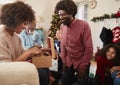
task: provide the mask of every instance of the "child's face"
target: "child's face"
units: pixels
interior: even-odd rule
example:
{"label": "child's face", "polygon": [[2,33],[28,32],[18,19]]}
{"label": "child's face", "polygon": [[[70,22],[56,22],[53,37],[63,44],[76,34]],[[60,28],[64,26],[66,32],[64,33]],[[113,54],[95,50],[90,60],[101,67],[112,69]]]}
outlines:
{"label": "child's face", "polygon": [[58,30],[57,29],[56,34],[57,39],[60,39],[60,30]]}
{"label": "child's face", "polygon": [[116,55],[115,49],[111,47],[110,47],[107,52],[106,54],[106,58],[109,60],[114,59]]}
{"label": "child's face", "polygon": [[32,30],[34,30],[36,26],[36,24],[37,23],[33,22],[28,25],[30,25],[29,29]]}

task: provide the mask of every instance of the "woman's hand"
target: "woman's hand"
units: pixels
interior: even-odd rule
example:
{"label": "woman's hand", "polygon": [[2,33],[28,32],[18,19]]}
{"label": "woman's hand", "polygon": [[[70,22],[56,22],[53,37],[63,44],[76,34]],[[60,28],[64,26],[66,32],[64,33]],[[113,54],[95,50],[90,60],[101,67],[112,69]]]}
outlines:
{"label": "woman's hand", "polygon": [[34,57],[32,56],[40,55],[44,52],[43,51],[41,48],[37,47],[33,47],[31,48],[27,51],[30,55],[30,56]]}
{"label": "woman's hand", "polygon": [[120,71],[120,66],[113,66],[110,70],[111,73],[117,70]]}
{"label": "woman's hand", "polygon": [[42,52],[43,51],[42,55],[48,56],[51,55],[51,49],[49,48],[41,48]]}
{"label": "woman's hand", "polygon": [[120,71],[118,72],[117,73],[117,74],[116,78],[120,78]]}
{"label": "woman's hand", "polygon": [[116,66],[112,67],[110,71],[111,73],[115,71],[118,71],[116,75],[116,78],[120,78],[120,66]]}
{"label": "woman's hand", "polygon": [[29,59],[31,59],[31,57],[34,57],[38,55],[40,56],[43,52],[41,49],[42,48],[35,47],[33,47],[27,50],[20,56],[13,61],[25,61]]}

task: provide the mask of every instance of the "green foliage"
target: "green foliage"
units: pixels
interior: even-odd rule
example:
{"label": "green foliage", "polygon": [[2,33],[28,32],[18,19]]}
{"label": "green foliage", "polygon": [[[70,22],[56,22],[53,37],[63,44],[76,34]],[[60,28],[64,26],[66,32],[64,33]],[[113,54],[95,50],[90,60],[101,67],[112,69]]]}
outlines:
{"label": "green foliage", "polygon": [[90,20],[93,21],[95,24],[95,22],[102,21],[105,19],[117,18],[119,17],[115,16],[117,15],[112,13],[111,15],[107,14],[105,14],[102,16],[97,17],[99,16],[95,17],[94,17]]}
{"label": "green foliage", "polygon": [[52,37],[55,41],[56,39],[56,32],[59,28],[60,29],[61,22],[60,18],[58,14],[53,14],[55,15],[52,15],[51,28],[50,26],[49,33],[49,37]]}

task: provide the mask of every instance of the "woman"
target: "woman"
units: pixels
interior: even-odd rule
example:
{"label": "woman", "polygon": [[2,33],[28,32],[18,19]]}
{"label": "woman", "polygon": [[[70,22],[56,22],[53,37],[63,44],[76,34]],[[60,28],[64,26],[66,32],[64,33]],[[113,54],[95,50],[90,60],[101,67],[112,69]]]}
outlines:
{"label": "woman", "polygon": [[[113,70],[110,68],[113,68],[113,66],[119,66],[120,64],[120,59],[119,54],[120,56],[120,51],[118,46],[114,44],[109,44],[105,46],[100,50],[100,52],[98,54],[97,63],[96,78],[99,78],[100,82],[99,84],[97,83],[96,85],[113,85],[113,83],[111,77],[110,70],[112,74]],[[120,83],[118,84],[119,85]]]}
{"label": "woman", "polygon": [[[29,58],[34,56],[35,55],[42,54],[44,51],[37,47],[33,47],[25,51],[22,46],[21,41],[17,34],[21,34],[20,33],[26,26],[28,24],[35,20],[34,12],[29,5],[19,1],[14,3],[9,3],[3,6],[1,10],[1,13],[0,18],[1,22],[4,26],[0,29],[0,61],[25,61]],[[47,75],[46,71],[41,71],[43,72],[38,74],[41,75],[39,74],[44,75],[46,76]],[[45,84],[47,81],[45,80],[41,82],[45,82],[44,84],[41,84],[42,85],[48,85],[46,84]],[[42,79],[41,77],[43,76],[40,76],[41,80]]]}

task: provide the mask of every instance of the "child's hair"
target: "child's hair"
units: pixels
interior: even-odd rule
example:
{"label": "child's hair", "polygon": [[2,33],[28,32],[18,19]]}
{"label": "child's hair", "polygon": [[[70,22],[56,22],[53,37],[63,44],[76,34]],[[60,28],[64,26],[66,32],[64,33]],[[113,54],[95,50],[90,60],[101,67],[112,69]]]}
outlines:
{"label": "child's hair", "polygon": [[117,45],[113,44],[109,44],[105,46],[99,51],[98,56],[102,56],[102,57],[106,58],[106,54],[109,48],[113,48],[115,50],[116,54],[114,59],[113,60],[115,64],[116,65],[120,65],[120,49]]}

